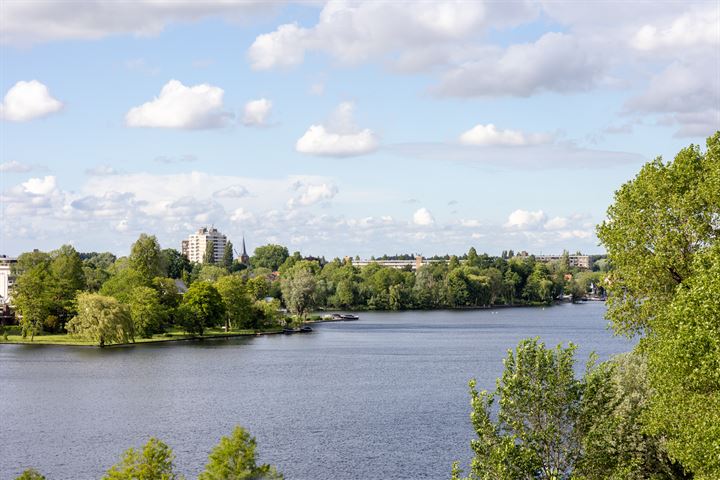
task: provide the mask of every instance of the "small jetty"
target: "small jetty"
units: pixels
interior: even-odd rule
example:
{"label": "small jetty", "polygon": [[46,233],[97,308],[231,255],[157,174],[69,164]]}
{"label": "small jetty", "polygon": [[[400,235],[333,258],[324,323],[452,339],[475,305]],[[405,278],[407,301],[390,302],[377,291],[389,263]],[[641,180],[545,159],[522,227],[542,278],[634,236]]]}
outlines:
{"label": "small jetty", "polygon": [[359,316],[352,314],[345,314],[335,313],[331,315],[325,315],[323,318],[324,321],[349,321],[358,320]]}

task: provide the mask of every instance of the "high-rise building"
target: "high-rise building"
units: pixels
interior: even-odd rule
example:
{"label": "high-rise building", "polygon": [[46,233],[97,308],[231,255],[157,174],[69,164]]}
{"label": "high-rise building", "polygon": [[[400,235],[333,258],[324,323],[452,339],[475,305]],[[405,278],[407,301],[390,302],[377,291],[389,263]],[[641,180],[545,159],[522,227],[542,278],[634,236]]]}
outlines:
{"label": "high-rise building", "polygon": [[182,241],[182,252],[191,262],[200,263],[205,263],[205,256],[208,243],[212,241],[213,249],[213,254],[212,263],[221,263],[227,240],[226,236],[222,234],[214,227],[202,227],[195,234],[191,234],[186,241]]}

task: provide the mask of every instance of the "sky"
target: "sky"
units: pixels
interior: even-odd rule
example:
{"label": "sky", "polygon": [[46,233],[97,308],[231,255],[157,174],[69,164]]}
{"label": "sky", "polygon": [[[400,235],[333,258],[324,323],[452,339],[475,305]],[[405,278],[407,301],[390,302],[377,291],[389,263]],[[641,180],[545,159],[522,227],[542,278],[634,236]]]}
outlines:
{"label": "sky", "polygon": [[214,0],[200,2],[155,0],[35,1],[2,0],[0,8],[0,254],[14,255],[34,249],[51,250],[69,242],[80,251],[110,251],[123,256],[141,233],[156,235],[162,247],[179,248],[181,240],[202,226],[214,225],[238,247],[244,234],[249,249],[276,242],[307,255],[368,257],[394,253],[461,254],[470,248],[496,255],[505,250],[550,254],[563,252],[603,253],[595,233],[617,189],[657,155],[669,161],[683,147],[703,144],[720,126],[720,1],[657,1],[305,1],[301,2]]}

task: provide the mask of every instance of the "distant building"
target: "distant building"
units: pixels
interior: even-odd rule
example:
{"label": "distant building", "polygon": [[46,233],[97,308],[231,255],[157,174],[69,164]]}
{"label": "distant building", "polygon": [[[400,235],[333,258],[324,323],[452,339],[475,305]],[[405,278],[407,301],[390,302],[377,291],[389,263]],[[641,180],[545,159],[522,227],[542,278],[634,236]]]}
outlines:
{"label": "distant building", "polygon": [[189,236],[188,240],[184,240],[181,245],[182,253],[192,262],[203,264],[208,242],[212,242],[213,246],[213,263],[221,263],[227,242],[227,238],[215,228],[202,227],[196,233]]}
{"label": "distant building", "polygon": [[244,236],[243,234],[242,243],[242,251],[239,258],[241,264],[248,266],[249,266],[250,258],[248,254],[247,255],[245,240]]}
{"label": "distant building", "polygon": [[[369,260],[351,260],[354,266],[363,267],[374,263],[383,266],[398,269],[405,269],[409,268],[414,271],[418,270],[422,266],[432,263],[441,262],[444,260],[429,260],[419,255],[411,260],[377,260],[373,259]],[[351,257],[345,257],[346,261]]]}
{"label": "distant building", "polygon": [[[591,269],[592,263],[589,255],[584,255],[572,254],[568,255],[569,267],[575,267],[585,269]],[[562,255],[536,255],[535,257],[536,261],[545,263],[562,260]]]}
{"label": "distant building", "polygon": [[12,264],[16,263],[18,259],[2,255],[0,255],[0,308],[9,303],[10,299],[10,293],[14,282],[14,278],[11,274],[11,268]]}

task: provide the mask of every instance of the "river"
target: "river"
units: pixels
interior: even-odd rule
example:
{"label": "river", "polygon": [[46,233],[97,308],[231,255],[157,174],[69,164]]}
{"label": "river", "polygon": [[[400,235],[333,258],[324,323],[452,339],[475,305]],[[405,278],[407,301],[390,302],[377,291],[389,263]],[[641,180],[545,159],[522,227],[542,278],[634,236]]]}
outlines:
{"label": "river", "polygon": [[592,350],[602,359],[633,348],[629,340],[612,336],[603,317],[606,307],[600,302],[544,308],[512,308],[495,310],[361,313],[360,321],[317,324],[311,334],[286,336],[280,335],[191,342],[181,342],[108,349],[81,347],[0,345],[0,479],[11,479],[31,465],[53,480],[99,479],[128,447],[141,445],[154,435],[173,447],[178,471],[193,479],[203,468],[211,447],[239,423],[257,438],[260,461],[276,465],[288,480],[355,479],[447,479],[454,459],[465,463],[471,458],[468,380],[476,377],[479,388],[493,389],[506,352],[524,337],[538,336],[549,345],[571,341],[578,344],[578,372]]}

